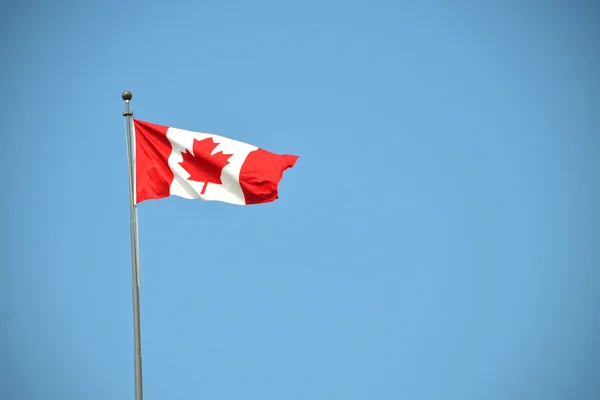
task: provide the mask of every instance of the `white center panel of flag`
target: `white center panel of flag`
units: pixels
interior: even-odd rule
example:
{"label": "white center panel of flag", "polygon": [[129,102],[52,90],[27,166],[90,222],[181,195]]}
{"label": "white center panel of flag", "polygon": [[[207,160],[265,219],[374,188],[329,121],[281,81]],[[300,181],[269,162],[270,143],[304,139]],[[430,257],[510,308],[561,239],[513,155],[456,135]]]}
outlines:
{"label": "white center panel of flag", "polygon": [[[174,175],[169,194],[188,199],[198,199],[210,201],[219,201],[241,205],[245,204],[243,192],[239,183],[240,170],[249,153],[257,149],[257,147],[217,135],[190,131],[170,127],[167,132],[167,137],[171,143],[172,151],[168,163]],[[217,146],[210,152],[211,156],[216,155],[221,152],[227,155],[232,154],[227,159],[227,164],[222,168],[220,179],[222,183],[200,182],[188,179],[192,176],[181,164],[184,160],[184,153],[193,154],[195,141],[199,142],[206,139],[211,139]]]}

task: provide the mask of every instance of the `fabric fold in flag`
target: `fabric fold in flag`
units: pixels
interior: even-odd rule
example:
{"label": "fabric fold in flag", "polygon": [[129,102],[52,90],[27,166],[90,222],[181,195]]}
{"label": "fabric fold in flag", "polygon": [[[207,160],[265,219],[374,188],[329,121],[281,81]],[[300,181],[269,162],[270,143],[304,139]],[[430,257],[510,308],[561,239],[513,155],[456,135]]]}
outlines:
{"label": "fabric fold in flag", "polygon": [[243,205],[266,203],[278,199],[278,186],[285,170],[294,166],[299,156],[273,153],[255,146],[217,135],[184,130],[134,119],[135,149],[136,204],[146,200],[163,198],[173,195],[188,199],[197,199]]}

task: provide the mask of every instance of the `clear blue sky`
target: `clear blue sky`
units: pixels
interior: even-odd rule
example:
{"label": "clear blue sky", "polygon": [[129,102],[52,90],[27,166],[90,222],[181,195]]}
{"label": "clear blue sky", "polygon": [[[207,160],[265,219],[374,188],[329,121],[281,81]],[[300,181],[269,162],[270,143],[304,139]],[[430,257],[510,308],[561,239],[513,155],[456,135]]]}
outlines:
{"label": "clear blue sky", "polygon": [[133,348],[127,167],[121,91],[133,91],[132,107],[138,119],[190,130],[215,133],[301,158],[283,177],[278,202],[252,207],[170,198],[140,204],[141,294],[145,399],[270,399],[593,400],[600,398],[600,96],[600,7],[592,1],[505,1],[473,2],[413,1],[176,1],[4,2],[0,8],[2,235],[0,271],[0,398],[8,400],[78,400],[133,399]]}

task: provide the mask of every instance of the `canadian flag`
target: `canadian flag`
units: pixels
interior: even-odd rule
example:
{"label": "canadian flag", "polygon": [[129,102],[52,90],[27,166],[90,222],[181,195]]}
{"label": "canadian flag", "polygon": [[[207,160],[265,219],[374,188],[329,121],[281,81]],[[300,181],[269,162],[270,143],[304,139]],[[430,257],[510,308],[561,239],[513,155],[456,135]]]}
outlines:
{"label": "canadian flag", "polygon": [[278,199],[278,185],[285,170],[294,166],[298,156],[275,154],[255,146],[213,134],[196,132],[155,124],[134,119],[135,153],[136,204],[146,200],[163,198],[173,195],[188,199],[196,199],[218,201],[240,205],[266,203]]}

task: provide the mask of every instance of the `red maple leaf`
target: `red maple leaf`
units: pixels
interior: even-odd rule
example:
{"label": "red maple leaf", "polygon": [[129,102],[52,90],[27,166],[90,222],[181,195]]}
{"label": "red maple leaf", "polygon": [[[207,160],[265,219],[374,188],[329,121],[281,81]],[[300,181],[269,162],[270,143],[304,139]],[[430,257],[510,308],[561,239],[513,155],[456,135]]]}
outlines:
{"label": "red maple leaf", "polygon": [[194,138],[193,145],[193,154],[186,150],[182,155],[183,161],[178,163],[190,174],[189,180],[205,183],[200,194],[205,194],[208,183],[218,184],[222,184],[221,177],[221,171],[227,165],[232,154],[225,154],[221,151],[212,155],[210,154],[219,144],[214,142],[212,137],[198,141]]}

